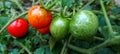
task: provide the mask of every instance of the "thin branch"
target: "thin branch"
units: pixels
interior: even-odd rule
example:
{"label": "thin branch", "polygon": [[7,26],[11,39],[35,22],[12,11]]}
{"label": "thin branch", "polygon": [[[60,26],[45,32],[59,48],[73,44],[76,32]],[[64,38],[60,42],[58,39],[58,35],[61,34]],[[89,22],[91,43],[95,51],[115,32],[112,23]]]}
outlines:
{"label": "thin branch", "polygon": [[23,13],[25,11],[23,7],[18,0],[9,0],[15,3],[20,9]]}
{"label": "thin branch", "polygon": [[17,42],[22,48],[28,52],[28,54],[32,54],[28,48],[20,42],[18,40]]}
{"label": "thin branch", "polygon": [[108,26],[108,29],[110,38],[114,37],[113,36],[113,32],[111,24],[107,15],[107,13],[105,7],[103,3],[103,0],[100,0],[100,4],[105,18],[107,26]]}
{"label": "thin branch", "polygon": [[94,47],[89,49],[89,50],[94,52],[94,53],[98,50],[109,45],[110,45],[110,40],[112,39],[109,39],[105,41],[104,42]]}
{"label": "thin branch", "polygon": [[79,10],[82,10],[83,9],[92,3],[94,0],[92,0],[90,1]]}
{"label": "thin branch", "polygon": [[0,35],[3,31],[3,29],[4,31],[6,27],[15,20],[24,15],[28,13],[26,12],[28,11],[24,12],[18,16],[14,18],[12,18],[5,24],[6,25],[2,27],[0,31]]}
{"label": "thin branch", "polygon": [[66,40],[63,47],[61,51],[61,54],[64,54],[66,47],[68,43],[68,41]]}
{"label": "thin branch", "polygon": [[71,49],[76,51],[80,53],[88,54],[89,52],[89,50],[87,49],[82,48],[74,46],[75,45],[70,44],[66,45]]}

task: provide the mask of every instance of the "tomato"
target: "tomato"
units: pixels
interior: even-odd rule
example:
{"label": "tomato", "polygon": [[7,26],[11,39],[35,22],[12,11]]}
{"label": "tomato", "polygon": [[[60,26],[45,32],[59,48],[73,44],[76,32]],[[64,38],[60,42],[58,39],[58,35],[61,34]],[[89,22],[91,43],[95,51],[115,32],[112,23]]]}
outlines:
{"label": "tomato", "polygon": [[28,23],[25,19],[21,18],[20,18],[16,20],[9,25],[7,29],[10,34],[14,37],[19,38],[24,37],[24,36],[28,31]]}
{"label": "tomato", "polygon": [[80,11],[75,14],[70,22],[70,31],[74,38],[75,37],[81,39],[86,39],[94,37],[92,36],[96,33],[98,26],[98,19],[96,15],[90,11],[86,10],[82,10]]}
{"label": "tomato", "polygon": [[32,27],[36,28],[37,29],[43,28],[47,26],[51,23],[52,17],[52,16],[51,12],[38,5],[35,5],[31,7],[29,11],[27,17],[28,15],[28,21]]}
{"label": "tomato", "polygon": [[52,36],[56,39],[62,39],[66,37],[68,33],[69,29],[69,20],[66,18],[65,18],[58,16],[59,17],[55,17],[52,21],[50,25],[50,31]]}
{"label": "tomato", "polygon": [[42,34],[49,34],[50,32],[50,25],[47,26],[43,28],[39,29],[37,30]]}

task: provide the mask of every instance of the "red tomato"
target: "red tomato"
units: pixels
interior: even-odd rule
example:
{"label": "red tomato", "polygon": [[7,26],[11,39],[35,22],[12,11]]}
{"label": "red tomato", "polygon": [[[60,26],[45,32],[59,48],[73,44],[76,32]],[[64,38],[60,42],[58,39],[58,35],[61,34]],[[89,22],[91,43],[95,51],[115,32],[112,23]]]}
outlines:
{"label": "red tomato", "polygon": [[50,25],[47,26],[43,28],[39,29],[37,30],[42,34],[49,34],[50,32]]}
{"label": "red tomato", "polygon": [[8,32],[13,36],[17,38],[23,37],[28,31],[28,23],[25,19],[21,18],[18,19],[11,23],[8,27]]}
{"label": "red tomato", "polygon": [[52,17],[51,12],[38,5],[35,5],[31,7],[29,11],[27,17],[28,15],[28,21],[32,27],[36,28],[37,29],[43,28],[50,24],[50,21],[51,23]]}

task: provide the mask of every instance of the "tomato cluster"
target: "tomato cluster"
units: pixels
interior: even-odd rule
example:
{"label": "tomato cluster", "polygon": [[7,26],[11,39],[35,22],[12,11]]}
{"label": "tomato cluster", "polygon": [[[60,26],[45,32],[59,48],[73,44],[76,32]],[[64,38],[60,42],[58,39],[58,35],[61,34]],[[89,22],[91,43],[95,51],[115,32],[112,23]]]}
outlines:
{"label": "tomato cluster", "polygon": [[50,27],[50,31],[53,37],[57,39],[61,39],[68,36],[69,35],[67,35],[69,31],[73,37],[83,40],[90,38],[92,38],[95,33],[96,33],[98,26],[98,20],[96,15],[90,11],[86,10],[82,10],[78,12],[73,16],[73,19],[72,17],[70,21],[69,22],[68,18],[60,17],[55,17],[51,23]]}
{"label": "tomato cluster", "polygon": [[[58,40],[61,39],[66,38],[64,37],[68,36],[68,32],[74,37],[78,38],[79,39],[85,39],[93,37],[93,36],[97,30],[98,26],[98,20],[95,14],[90,11],[86,10],[81,10],[74,15],[73,18],[69,18],[72,20],[67,20],[69,19],[61,16],[58,16],[52,19],[52,15],[50,11],[48,10],[46,10],[46,9],[39,5],[35,5],[33,6],[32,6],[28,12],[28,21],[30,25],[34,28],[35,28],[42,34],[47,34],[51,33],[51,34],[54,38]],[[12,35],[19,38],[19,37],[23,37],[28,31],[28,23],[22,18],[20,18],[18,19],[8,26],[8,32]]]}
{"label": "tomato cluster", "polygon": [[45,9],[41,6],[37,5],[33,6],[32,6],[29,11],[28,14],[28,21],[30,24],[32,26],[37,29],[38,29],[38,31],[42,34],[48,34],[50,32],[49,29],[50,24],[52,20],[52,16],[51,12]]}

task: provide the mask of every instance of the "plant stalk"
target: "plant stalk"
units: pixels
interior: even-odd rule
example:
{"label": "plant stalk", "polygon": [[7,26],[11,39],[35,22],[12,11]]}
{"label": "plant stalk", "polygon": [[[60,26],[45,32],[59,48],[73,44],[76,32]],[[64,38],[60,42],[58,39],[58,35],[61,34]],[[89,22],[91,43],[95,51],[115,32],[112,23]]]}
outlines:
{"label": "plant stalk", "polygon": [[28,11],[24,12],[18,16],[14,18],[12,18],[4,25],[6,26],[3,26],[0,30],[0,35],[3,31],[3,29],[4,31],[6,27],[15,20],[24,15],[28,13],[26,12]]}
{"label": "plant stalk", "polygon": [[22,42],[17,41],[20,46],[25,50],[29,53],[27,54],[32,54],[28,48],[21,43]]}
{"label": "plant stalk", "polygon": [[39,4],[43,7],[44,7],[43,0],[39,0]]}
{"label": "plant stalk", "polygon": [[95,0],[92,0],[90,1],[79,10],[82,10],[93,2]]}
{"label": "plant stalk", "polygon": [[71,44],[66,45],[71,49],[76,51],[80,53],[89,54],[89,50],[87,49],[77,47]]}
{"label": "plant stalk", "polygon": [[65,42],[60,54],[64,54],[64,53],[66,49],[66,45],[67,47],[68,41],[66,39]]}
{"label": "plant stalk", "polygon": [[18,0],[10,0],[13,2],[19,7],[22,12],[26,12],[25,11],[23,7],[19,2]]}
{"label": "plant stalk", "polygon": [[111,24],[109,18],[108,18],[106,10],[104,5],[103,0],[99,0],[100,2],[101,7],[106,21],[107,27],[108,25],[108,30],[110,38],[113,38],[113,32]]}
{"label": "plant stalk", "polygon": [[32,0],[32,6],[35,5],[35,0]]}
{"label": "plant stalk", "polygon": [[100,44],[94,47],[89,49],[91,51],[95,53],[96,52],[100,49],[109,45],[110,45],[110,40],[112,39],[109,39]]}

